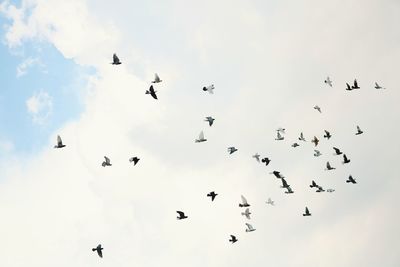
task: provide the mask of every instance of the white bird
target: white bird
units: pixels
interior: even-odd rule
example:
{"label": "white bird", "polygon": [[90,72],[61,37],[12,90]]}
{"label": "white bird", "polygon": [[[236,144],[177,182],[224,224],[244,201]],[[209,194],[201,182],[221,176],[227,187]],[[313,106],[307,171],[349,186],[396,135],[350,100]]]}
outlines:
{"label": "white bird", "polygon": [[251,212],[250,213],[249,208],[246,208],[245,212],[240,213],[244,216],[246,216],[247,219],[252,219],[250,218]]}
{"label": "white bird", "polygon": [[103,167],[108,166],[112,166],[111,162],[110,164],[110,159],[108,157],[104,156],[105,160],[105,161],[102,162],[102,165]]}
{"label": "white bird", "polygon": [[208,140],[204,138],[204,134],[202,130],[199,135],[199,138],[195,140],[196,143],[203,142],[204,142]]}
{"label": "white bird", "polygon": [[377,84],[379,83],[375,82],[375,89],[387,89],[385,88],[384,88]]}
{"label": "white bird", "polygon": [[215,119],[210,116],[209,116],[205,118],[205,122],[206,120],[208,122],[210,127],[212,126]]}
{"label": "white bird", "polygon": [[268,204],[274,206],[274,201],[271,200],[271,198],[267,198],[269,199],[265,202]]}
{"label": "white bird", "polygon": [[247,232],[251,232],[257,230],[253,228],[253,226],[248,223],[246,223],[247,228],[246,231]]}
{"label": "white bird", "polygon": [[211,94],[213,94],[213,91],[215,88],[213,84],[210,85],[206,87],[203,87],[203,91],[207,91]]}
{"label": "white bird", "polygon": [[317,105],[313,107],[315,108],[313,109],[315,109],[320,112],[318,113],[321,113],[321,108]]}
{"label": "white bird", "polygon": [[314,154],[315,157],[318,157],[322,155],[320,151],[318,150],[314,150],[315,153]]}
{"label": "white bird", "polygon": [[159,77],[157,73],[155,73],[155,77],[153,82],[152,80],[152,83],[159,83],[163,81],[159,78]]}
{"label": "white bird", "polygon": [[331,88],[332,86],[332,80],[331,82],[329,75],[324,82],[330,86]]}
{"label": "white bird", "polygon": [[277,140],[284,140],[284,137],[279,133],[281,132],[277,131],[277,138],[274,139]]}
{"label": "white bird", "polygon": [[241,197],[242,203],[239,203],[239,207],[249,207],[250,205],[250,203],[249,205],[246,199],[242,194]]}
{"label": "white bird", "polygon": [[260,155],[257,153],[252,156],[252,157],[256,159],[258,161],[256,162],[260,162]]}

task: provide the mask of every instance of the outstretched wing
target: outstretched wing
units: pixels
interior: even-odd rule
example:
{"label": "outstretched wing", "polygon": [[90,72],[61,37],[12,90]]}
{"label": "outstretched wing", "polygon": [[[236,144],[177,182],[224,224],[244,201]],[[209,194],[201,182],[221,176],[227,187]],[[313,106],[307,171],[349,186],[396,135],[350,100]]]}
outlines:
{"label": "outstretched wing", "polygon": [[202,130],[199,135],[199,140],[203,140],[204,138],[204,134]]}
{"label": "outstretched wing", "polygon": [[160,82],[160,79],[157,73],[155,73],[155,76],[154,81],[156,82]]}
{"label": "outstretched wing", "polygon": [[116,54],[114,52],[113,57],[113,62],[116,63],[120,63],[120,61]]}
{"label": "outstretched wing", "polygon": [[184,217],[185,216],[184,212],[180,211],[176,211],[179,215],[179,217]]}
{"label": "outstretched wing", "polygon": [[356,78],[354,81],[354,87],[358,87],[358,84]]}
{"label": "outstretched wing", "polygon": [[305,213],[308,214],[309,214],[309,211],[307,206],[305,209]]}
{"label": "outstretched wing", "polygon": [[62,140],[60,136],[58,134],[57,139],[57,143],[59,147],[63,145],[62,142]]}
{"label": "outstretched wing", "polygon": [[108,157],[104,156],[105,160],[105,161],[108,165],[110,163],[110,159]]}
{"label": "outstretched wing", "polygon": [[253,230],[254,230],[254,229],[251,224],[247,223],[246,224],[246,225],[250,231]]}
{"label": "outstretched wing", "polygon": [[247,204],[248,204],[247,200],[246,199],[242,194],[241,197],[242,203],[246,205]]}

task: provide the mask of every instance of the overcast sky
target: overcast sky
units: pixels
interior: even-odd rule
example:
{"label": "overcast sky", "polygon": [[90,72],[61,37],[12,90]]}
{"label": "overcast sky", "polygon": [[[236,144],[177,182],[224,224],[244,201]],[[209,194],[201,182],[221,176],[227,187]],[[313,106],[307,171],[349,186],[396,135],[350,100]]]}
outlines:
{"label": "overcast sky", "polygon": [[[231,267],[254,266],[394,267],[400,265],[399,178],[397,167],[400,150],[400,117],[398,79],[400,64],[400,2],[395,0],[303,1],[176,1],[23,0],[1,2],[0,7],[1,38],[0,141],[0,266],[14,267],[161,266],[190,266]],[[274,170],[282,171],[295,194],[285,194],[280,181],[270,174]],[[240,195],[245,195],[251,205],[252,219],[248,220],[240,214]],[[145,94],[155,73],[164,81],[156,86],[158,97],[157,101]],[[312,180],[335,193],[317,193],[308,186]],[[352,162],[344,165],[340,156],[334,156],[332,146],[344,151]],[[257,152],[273,161],[267,166],[259,163],[251,156]],[[314,157],[313,135],[322,140],[318,146],[323,156]],[[346,82],[351,83],[357,78],[361,90],[345,91]],[[277,127],[286,128],[285,141],[275,141]],[[66,148],[54,149],[57,134],[62,136]],[[100,243],[104,247],[102,260],[91,249]],[[110,64],[113,53],[117,53],[123,64],[116,66]],[[176,210],[185,211],[189,219],[177,221]],[[208,141],[203,143],[194,142],[202,129]],[[201,87],[215,84],[215,94],[209,95]],[[103,155],[111,159],[112,167],[102,168]],[[142,158],[135,167],[127,161],[132,155]],[[213,203],[205,194],[213,190],[219,194]],[[208,115],[216,119],[212,128],[203,120]],[[323,139],[324,128],[334,135],[330,140]],[[327,160],[337,169],[329,172],[324,169]],[[245,233],[247,222],[251,223],[257,231]],[[240,240],[234,244],[227,242],[232,233]],[[226,151],[230,145],[239,150],[230,156]],[[357,180],[357,184],[345,183],[350,174]],[[333,82],[333,88],[323,82],[329,74]],[[276,202],[274,207],[264,203],[270,196]],[[302,217],[306,205],[313,216]],[[375,81],[388,89],[374,90]],[[308,142],[297,141],[301,131]],[[355,136],[357,124],[365,132]],[[319,104],[322,114],[312,108]],[[301,145],[296,148],[290,147],[295,141]]]}

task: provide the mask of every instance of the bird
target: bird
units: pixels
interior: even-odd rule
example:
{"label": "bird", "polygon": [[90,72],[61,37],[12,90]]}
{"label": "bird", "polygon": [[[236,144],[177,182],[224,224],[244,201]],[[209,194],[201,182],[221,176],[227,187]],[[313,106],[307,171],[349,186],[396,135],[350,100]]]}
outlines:
{"label": "bird", "polygon": [[350,159],[347,158],[346,154],[343,154],[343,159],[345,160],[341,163],[346,164],[350,162]]}
{"label": "bird", "polygon": [[363,133],[363,132],[357,124],[357,131],[355,135],[359,135]]}
{"label": "bird", "polygon": [[280,127],[280,129],[279,127],[276,131],[281,133],[284,134],[285,134],[285,128]]}
{"label": "bird", "polygon": [[66,145],[63,144],[62,141],[61,137],[58,135],[57,136],[57,145],[54,146],[54,148],[62,148],[66,146]]}
{"label": "bird", "polygon": [[326,191],[329,193],[332,193],[336,190],[334,189],[327,189]]}
{"label": "bird", "polygon": [[156,93],[158,91],[155,91],[153,85],[151,85],[149,89],[150,90],[146,90],[145,94],[150,94],[153,98],[157,100],[158,99]]}
{"label": "bird", "polygon": [[313,107],[315,108],[313,109],[315,109],[320,112],[318,113],[321,113],[321,108],[317,105]]}
{"label": "bird", "polygon": [[379,86],[377,82],[375,82],[375,87],[373,88],[378,89],[387,89],[383,87],[380,86],[380,84]]}
{"label": "bird", "polygon": [[294,143],[290,146],[295,147],[299,146],[299,144],[295,142],[296,143]]}
{"label": "bird", "polygon": [[99,244],[96,248],[92,248],[92,251],[97,251],[98,256],[101,258],[103,257],[102,253],[103,247],[102,249],[101,244]]}
{"label": "bird", "polygon": [[280,179],[282,180],[282,184],[281,188],[289,188],[290,186],[284,178]]}
{"label": "bird", "polygon": [[354,81],[354,86],[353,84],[352,89],[360,89],[360,86],[359,88],[356,78]]}
{"label": "bird", "polygon": [[155,77],[153,82],[152,80],[152,83],[159,83],[163,81],[159,78],[159,77],[157,73],[155,73]]}
{"label": "bird", "polygon": [[310,188],[317,187],[318,187],[318,186],[314,180],[312,180],[312,185],[311,183]]}
{"label": "bird", "polygon": [[274,171],[269,174],[273,174],[276,178],[280,179],[285,178],[279,171]]}
{"label": "bird", "polygon": [[253,226],[248,223],[246,223],[247,228],[246,231],[247,232],[251,232],[257,230],[253,228]]}
{"label": "bird", "polygon": [[326,164],[326,170],[333,170],[337,168],[332,167],[329,162],[329,160]]}
{"label": "bird", "polygon": [[325,190],[321,187],[323,186],[317,186],[317,188],[318,188],[316,192],[325,192]]}
{"label": "bird", "polygon": [[301,132],[300,137],[298,139],[302,141],[306,141],[303,135],[303,132]]}
{"label": "bird", "polygon": [[263,164],[264,162],[267,167],[268,165],[271,161],[268,157],[267,157],[266,157],[261,160]]}
{"label": "bird", "polygon": [[205,118],[205,122],[206,120],[208,122],[210,127],[212,126],[215,119],[210,116],[209,116]]}
{"label": "bird", "polygon": [[319,142],[319,140],[315,135],[311,142],[314,143],[315,146],[317,146]]}
{"label": "bird", "polygon": [[250,213],[249,208],[246,208],[245,212],[242,212],[241,215],[246,216],[247,219],[250,219],[251,211]]}
{"label": "bird", "polygon": [[284,140],[284,138],[280,133],[280,131],[277,131],[277,138],[274,139],[277,140]]}
{"label": "bird", "polygon": [[284,192],[287,194],[291,194],[295,192],[291,189],[290,185],[289,187],[285,188],[288,190]]}
{"label": "bird", "polygon": [[328,140],[332,137],[329,131],[325,130],[324,129],[325,135],[323,137],[328,139]]}
{"label": "bird", "polygon": [[350,91],[354,89],[347,83],[346,82],[346,87],[347,85],[346,90]]}
{"label": "bird", "polygon": [[208,192],[207,197],[211,197],[211,199],[213,202],[215,198],[218,194],[213,191],[209,193]]}
{"label": "bird", "polygon": [[197,143],[204,142],[208,140],[204,138],[204,134],[202,130],[199,135],[199,138],[194,141]]}
{"label": "bird", "polygon": [[108,157],[104,156],[105,161],[102,162],[102,165],[103,167],[108,166],[112,166],[111,162],[110,164],[110,159]]}
{"label": "bird", "polygon": [[351,183],[356,184],[357,182],[356,181],[352,176],[351,174],[348,178],[348,180],[346,180],[346,183]]}
{"label": "bird", "polygon": [[252,156],[252,157],[256,159],[258,161],[256,162],[260,162],[260,155],[257,153]]}
{"label": "bird", "polygon": [[275,201],[271,200],[271,198],[267,198],[269,199],[265,202],[268,204],[274,206],[274,202]]}
{"label": "bird", "polygon": [[129,160],[129,162],[133,162],[135,166],[139,161],[141,159],[139,158],[135,156],[136,157],[131,157]]}
{"label": "bird", "polygon": [[333,155],[340,155],[344,153],[340,151],[341,150],[335,147],[332,148],[335,150],[335,154]]}
{"label": "bird", "polygon": [[229,154],[232,154],[238,150],[237,148],[233,147],[228,147],[228,150]]}
{"label": "bird", "polygon": [[119,59],[115,53],[113,55],[113,62],[110,64],[115,65],[120,65],[121,63]]}
{"label": "bird", "polygon": [[242,203],[239,203],[239,207],[249,207],[250,205],[250,203],[249,205],[246,199],[242,194],[241,197]]}
{"label": "bird", "polygon": [[179,216],[178,215],[177,219],[180,220],[188,218],[184,213],[185,212],[179,211],[175,211],[177,212]]}
{"label": "bird", "polygon": [[315,157],[318,157],[322,155],[320,151],[318,150],[314,150],[315,153],[314,154]]}
{"label": "bird", "polygon": [[207,91],[211,94],[213,94],[213,91],[215,88],[213,84],[210,85],[206,87],[201,88],[204,90],[202,91]]}
{"label": "bird", "polygon": [[331,81],[329,76],[325,79],[324,83],[328,84],[331,88],[332,86],[332,81]]}
{"label": "bird", "polygon": [[311,216],[311,214],[308,209],[308,207],[305,207],[305,214],[304,212],[303,216]]}
{"label": "bird", "polygon": [[231,237],[231,239],[229,239],[229,242],[232,242],[232,244],[238,241],[238,240],[234,235],[230,235]]}

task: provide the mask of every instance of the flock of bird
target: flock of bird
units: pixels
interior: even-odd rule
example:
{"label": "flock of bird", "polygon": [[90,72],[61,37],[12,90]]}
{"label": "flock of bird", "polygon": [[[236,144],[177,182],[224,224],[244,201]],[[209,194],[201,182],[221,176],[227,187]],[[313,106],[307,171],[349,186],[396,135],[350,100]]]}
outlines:
{"label": "flock of bird", "polygon": [[[276,178],[281,180],[281,188],[286,189],[285,194],[293,194],[294,192],[281,172],[276,170],[271,172]],[[247,208],[240,214],[250,220],[251,218],[250,205],[245,197],[241,194],[241,203],[239,203],[239,208]],[[149,89],[145,91],[145,94],[150,94],[153,98],[157,100],[157,95],[153,85],[162,82],[157,73]],[[330,188],[326,190],[312,179],[310,188],[316,188],[318,193],[325,192],[333,193],[335,190]],[[338,147],[333,147],[334,153],[335,156],[343,155],[343,164],[347,164],[350,163],[350,159]],[[278,128],[276,131],[276,136],[275,140],[280,141],[285,139],[286,128]],[[272,160],[267,157],[260,159],[260,155],[257,153],[252,156],[257,162],[262,163],[268,166],[271,161]],[[347,82],[345,90],[351,91],[352,90],[360,89],[357,80],[354,80],[352,87]],[[198,138],[194,141],[198,143],[207,142],[203,131],[201,131]],[[62,148],[66,146],[62,141],[61,137],[58,134],[57,139],[57,144],[53,147],[58,148]],[[202,88],[203,91],[213,94],[215,88],[213,84]],[[92,249],[92,251],[96,251],[99,257],[103,257],[102,247],[100,243],[98,246]],[[102,164],[103,167],[112,166],[110,159],[105,155]],[[178,215],[176,219],[183,220],[189,217],[182,211],[176,211]],[[211,201],[215,200],[218,194],[214,191],[207,193],[206,197],[210,197]],[[256,230],[251,224],[245,223],[246,227],[245,232],[252,232]],[[113,62],[110,64],[117,65],[122,64],[115,53],[113,56]],[[205,118],[211,128],[215,120],[213,117],[209,116]],[[129,159],[129,162],[131,162],[135,165],[139,162],[140,158],[134,156]],[[327,160],[325,170],[329,171],[337,169],[328,162]],[[347,183],[357,184],[356,180],[350,174],[346,182]],[[317,147],[320,141],[315,135],[311,140],[315,147]],[[325,129],[323,137],[329,140],[332,136],[330,132]],[[228,153],[232,154],[239,150],[233,146],[227,148]],[[229,242],[234,243],[238,241],[238,238],[234,235],[230,235]],[[303,142],[307,142],[302,131],[297,139]],[[308,207],[305,207],[305,212],[301,215],[306,216],[310,216],[312,215]],[[357,124],[355,135],[360,135],[364,133]],[[327,77],[324,82],[331,87],[333,86],[332,80],[328,77]],[[266,204],[273,206],[275,205],[274,201],[270,198],[267,199]],[[323,154],[318,150],[314,148],[314,156],[318,157]],[[376,83],[374,89],[385,89]],[[316,105],[314,109],[321,113],[322,112],[320,107]],[[295,147],[301,146],[300,144],[296,142],[290,146]]]}

